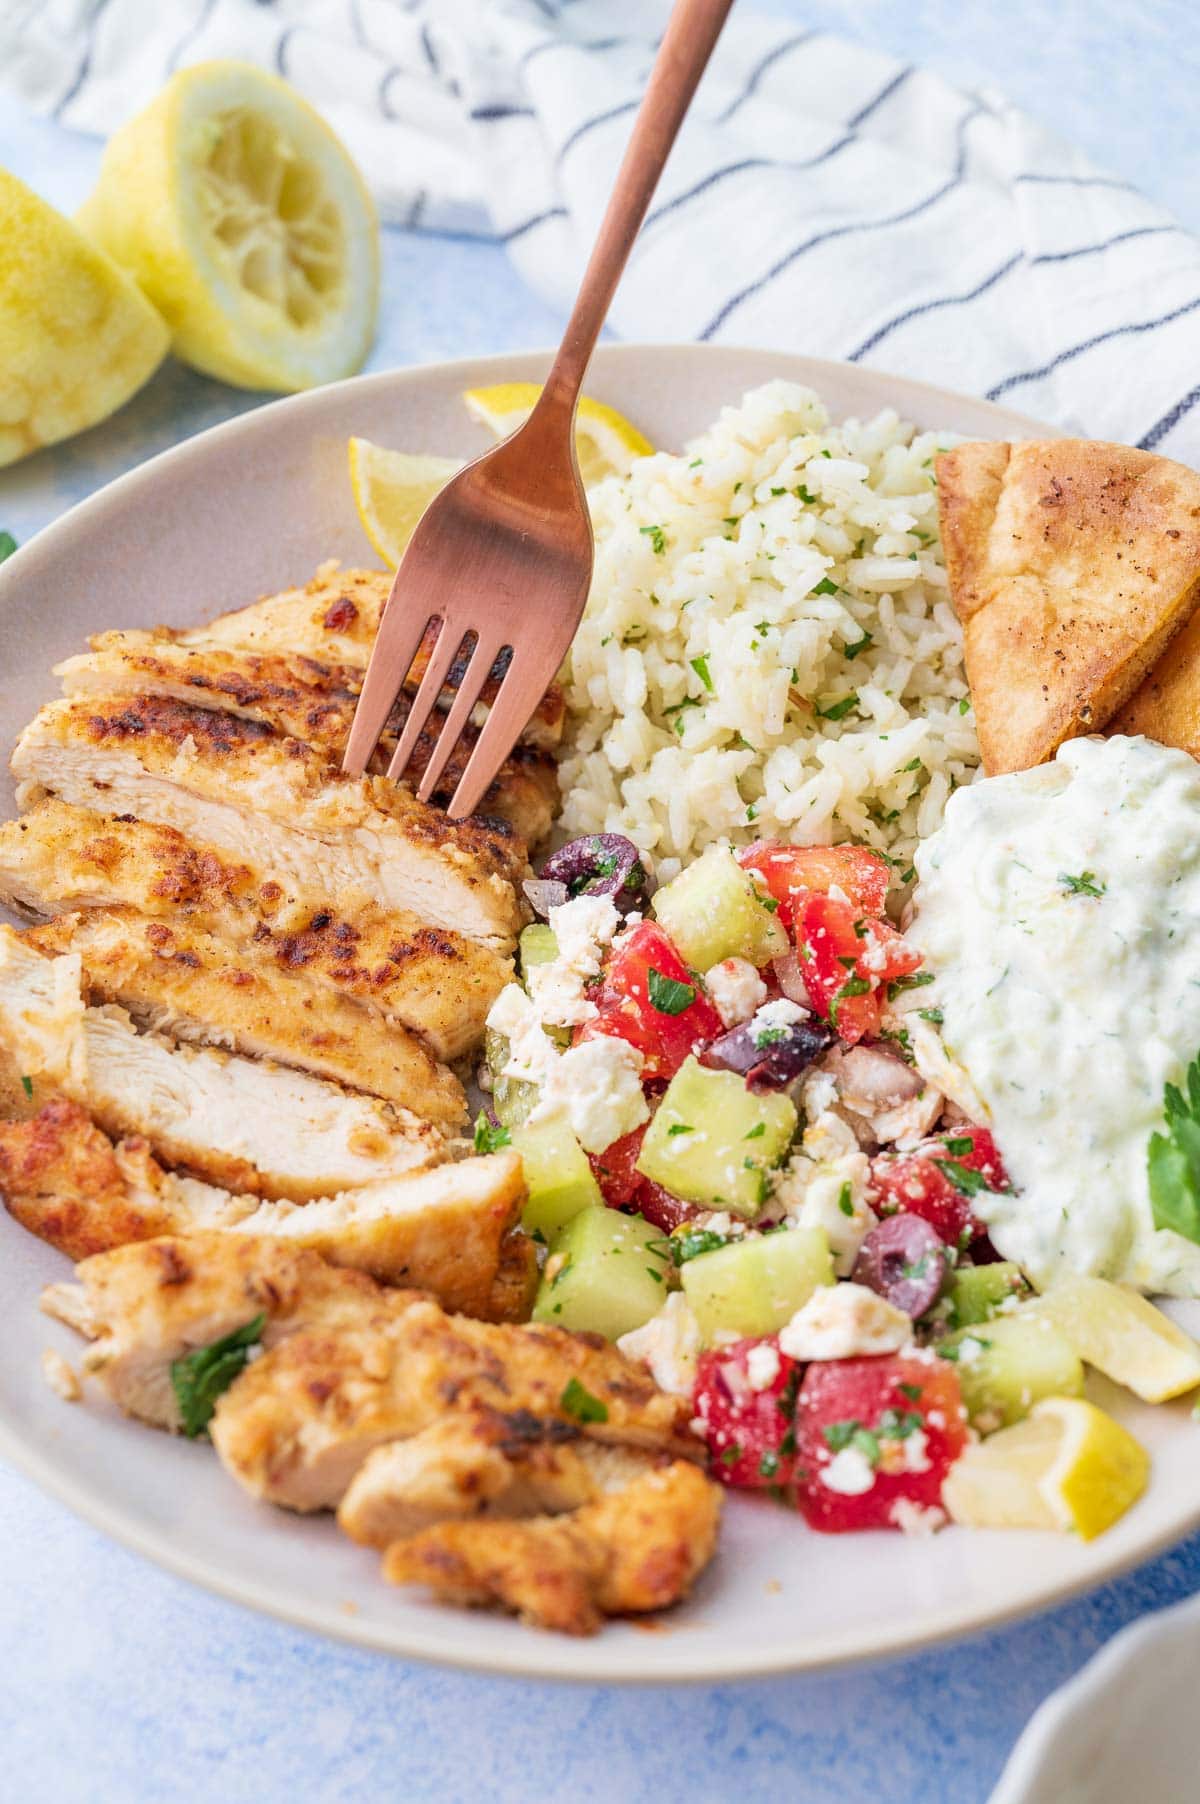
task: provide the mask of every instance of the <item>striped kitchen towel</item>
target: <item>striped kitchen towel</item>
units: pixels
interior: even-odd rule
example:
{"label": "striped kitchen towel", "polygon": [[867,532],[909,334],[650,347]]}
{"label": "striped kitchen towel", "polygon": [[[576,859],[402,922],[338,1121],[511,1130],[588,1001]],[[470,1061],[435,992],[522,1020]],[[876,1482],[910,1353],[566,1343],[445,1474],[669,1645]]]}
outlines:
{"label": "striped kitchen towel", "polygon": [[[673,156],[614,307],[612,325],[624,337],[766,345],[856,361],[996,399],[1069,430],[1138,443],[1200,463],[1200,243],[1128,183],[1107,175],[989,90],[966,91],[867,48],[736,8]],[[322,110],[356,155],[388,220],[413,232],[480,234],[503,244],[531,286],[562,307],[569,302],[623,149],[667,9],[665,0],[110,0],[0,0],[0,85],[72,128],[104,134],[148,100],[171,71],[203,58],[236,55],[281,72]]]}

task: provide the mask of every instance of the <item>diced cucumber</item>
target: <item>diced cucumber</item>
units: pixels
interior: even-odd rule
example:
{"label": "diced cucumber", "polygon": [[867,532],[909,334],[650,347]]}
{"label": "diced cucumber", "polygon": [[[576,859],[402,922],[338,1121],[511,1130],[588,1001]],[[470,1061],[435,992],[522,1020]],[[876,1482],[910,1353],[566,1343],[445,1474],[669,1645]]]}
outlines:
{"label": "diced cucumber", "polygon": [[691,1055],[671,1081],[650,1124],[636,1169],[677,1197],[749,1219],[756,1217],[769,1193],[769,1171],[783,1159],[797,1128],[797,1112],[788,1098],[777,1093],[752,1093],[737,1073],[707,1069]]}
{"label": "diced cucumber", "polygon": [[512,1149],[521,1156],[529,1195],[521,1218],[528,1233],[539,1233],[548,1242],[584,1208],[603,1205],[603,1199],[587,1158],[566,1122],[552,1117],[544,1122],[516,1126],[512,1132]]}
{"label": "diced cucumber", "polygon": [[519,940],[519,958],[521,973],[526,972],[531,966],[550,963],[557,957],[558,947],[556,938],[550,927],[543,923],[533,923],[522,930]]}
{"label": "diced cucumber", "polygon": [[576,1214],[555,1240],[533,1311],[533,1320],[558,1325],[570,1330],[597,1332],[612,1341],[645,1323],[660,1310],[667,1294],[669,1270],[661,1232],[638,1216],[629,1216],[601,1206],[586,1208]]}
{"label": "diced cucumber", "polygon": [[825,1231],[817,1227],[797,1227],[742,1239],[687,1261],[681,1269],[681,1283],[706,1343],[723,1330],[742,1336],[768,1336],[784,1326],[818,1288],[835,1282],[832,1257]]}
{"label": "diced cucumber", "polygon": [[939,1354],[954,1361],[968,1414],[974,1426],[984,1433],[1023,1419],[1035,1403],[1046,1398],[1082,1395],[1084,1379],[1082,1363],[1062,1333],[1031,1310],[997,1317],[979,1326],[961,1329],[937,1347]]}
{"label": "diced cucumber", "polygon": [[738,863],[730,850],[714,846],[655,894],[652,904],[655,916],[688,963],[703,971],[729,956],[740,955],[759,967],[789,951],[788,936],[776,916],[777,904]]}
{"label": "diced cucumber", "polygon": [[960,1268],[954,1272],[946,1299],[946,1321],[949,1328],[956,1329],[991,1320],[1003,1304],[1014,1298],[1023,1299],[1032,1293],[1017,1264],[1005,1261],[999,1261],[988,1265]]}
{"label": "diced cucumber", "polygon": [[509,1039],[492,1028],[485,1028],[485,1061],[492,1076],[492,1107],[498,1119],[511,1129],[524,1122],[538,1101],[537,1087],[528,1081],[504,1075],[504,1068],[509,1058]]}

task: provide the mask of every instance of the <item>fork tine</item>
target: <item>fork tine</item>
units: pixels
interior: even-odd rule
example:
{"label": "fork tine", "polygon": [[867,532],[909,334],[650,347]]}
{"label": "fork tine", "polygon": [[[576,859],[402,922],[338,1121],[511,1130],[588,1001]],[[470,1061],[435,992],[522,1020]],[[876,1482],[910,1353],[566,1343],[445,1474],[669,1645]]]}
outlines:
{"label": "fork tine", "polygon": [[343,771],[357,776],[364,773],[394,706],[429,624],[432,610],[406,609],[397,597],[394,587],[383,615],[354,714],[342,764]]}
{"label": "fork tine", "polygon": [[463,627],[455,626],[447,616],[441,620],[437,638],[431,650],[424,675],[410,707],[396,748],[388,767],[388,777],[396,782],[400,780],[444,685],[445,678],[464,635]]}
{"label": "fork tine", "polygon": [[456,746],[486,683],[501,647],[494,642],[487,642],[480,636],[469,656],[456,691],[455,698],[445,720],[418,789],[418,799],[425,803],[429,800]]}
{"label": "fork tine", "polygon": [[490,706],[489,715],[476,743],[447,810],[448,819],[460,820],[474,813],[504,760],[509,754],[555,673],[557,660],[544,670],[537,655],[531,651],[523,652],[514,645],[510,665]]}

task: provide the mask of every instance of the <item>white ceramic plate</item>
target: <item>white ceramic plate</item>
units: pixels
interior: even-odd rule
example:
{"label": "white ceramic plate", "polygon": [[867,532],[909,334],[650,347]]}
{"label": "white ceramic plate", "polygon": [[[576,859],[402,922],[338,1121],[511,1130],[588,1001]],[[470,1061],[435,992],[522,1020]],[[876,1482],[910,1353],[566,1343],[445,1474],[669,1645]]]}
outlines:
{"label": "white ceramic plate", "polygon": [[[67,1408],[43,1383],[38,1356],[48,1344],[75,1355],[79,1346],[37,1312],[39,1287],[64,1273],[61,1259],[3,1217],[0,1231],[0,1450],[88,1519],[166,1567],[251,1606],[369,1647],[492,1671],[610,1681],[708,1680],[811,1668],[901,1652],[1045,1606],[1147,1557],[1200,1521],[1200,1441],[1183,1404],[1158,1412],[1116,1405],[1155,1452],[1151,1492],[1115,1529],[1090,1548],[1053,1536],[949,1532],[928,1540],[888,1534],[821,1538],[770,1503],[732,1499],[718,1559],[686,1608],[649,1627],[614,1625],[583,1643],[531,1632],[506,1619],[450,1611],[381,1583],[375,1557],[342,1539],[328,1520],[303,1520],[253,1504],[224,1474],[210,1450],[138,1428],[97,1403]],[[259,409],[151,461],[69,513],[0,569],[0,739],[6,746],[54,687],[49,668],[98,628],[188,622],[308,577],[322,558],[375,562],[358,526],[347,481],[345,440],[352,433],[413,449],[468,455],[486,442],[458,400],[465,386],[542,376],[548,359],[529,354],[371,376]],[[990,405],[860,369],[756,351],[615,346],[598,352],[588,388],[632,417],[659,445],[676,447],[752,384],[779,375],[810,382],[839,417],[893,407],[919,424],[979,437],[1028,436],[1035,423]]]}

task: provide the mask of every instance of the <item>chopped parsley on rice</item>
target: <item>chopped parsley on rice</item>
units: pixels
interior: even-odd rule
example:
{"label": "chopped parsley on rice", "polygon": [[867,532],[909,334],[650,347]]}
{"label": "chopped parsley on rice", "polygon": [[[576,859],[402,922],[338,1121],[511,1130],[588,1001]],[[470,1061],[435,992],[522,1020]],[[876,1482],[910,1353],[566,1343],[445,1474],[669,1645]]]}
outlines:
{"label": "chopped parsley on rice", "polygon": [[752,391],[679,456],[658,452],[592,490],[597,555],[592,594],[568,664],[569,738],[560,774],[565,801],[560,825],[570,834],[621,831],[651,856],[664,879],[711,842],[776,837],[800,844],[858,839],[887,852],[904,874],[915,842],[935,829],[952,788],[973,780],[980,759],[963,666],[961,631],[949,601],[939,539],[933,457],[948,435],[918,434],[889,410],[871,421],[833,426],[814,392],[777,380]]}

